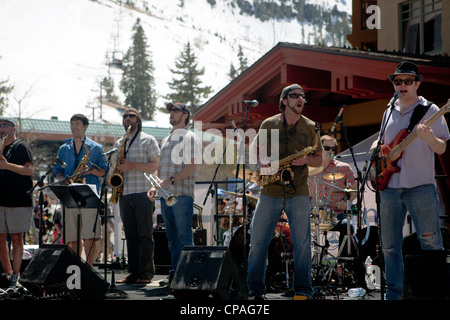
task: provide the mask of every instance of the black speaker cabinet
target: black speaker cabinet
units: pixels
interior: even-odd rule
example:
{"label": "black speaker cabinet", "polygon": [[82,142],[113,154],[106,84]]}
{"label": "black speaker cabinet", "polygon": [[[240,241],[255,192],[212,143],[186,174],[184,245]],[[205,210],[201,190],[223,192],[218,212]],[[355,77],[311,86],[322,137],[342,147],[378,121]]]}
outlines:
{"label": "black speaker cabinet", "polygon": [[171,267],[171,256],[170,252],[168,248],[168,242],[166,232],[165,230],[155,230],[153,233],[154,241],[155,245],[154,256],[154,263],[156,267],[161,267],[166,268]]}
{"label": "black speaker cabinet", "polygon": [[450,274],[449,276],[450,271],[447,254],[449,254],[444,250],[424,250],[417,253],[411,254],[407,254],[404,259],[404,268],[403,295],[405,299],[450,299]]}
{"label": "black speaker cabinet", "polygon": [[65,245],[41,245],[30,262],[21,275],[19,280],[20,284],[26,288],[32,294],[39,297],[50,295],[67,295],[76,299],[100,299],[104,297],[109,285],[90,266],[85,263]]}
{"label": "black speaker cabinet", "polygon": [[230,300],[243,300],[247,299],[247,291],[245,286],[239,275],[238,268],[231,255],[226,247],[216,247],[203,246],[199,247],[185,247],[180,256],[179,262],[171,284],[171,289],[176,299],[207,299]]}

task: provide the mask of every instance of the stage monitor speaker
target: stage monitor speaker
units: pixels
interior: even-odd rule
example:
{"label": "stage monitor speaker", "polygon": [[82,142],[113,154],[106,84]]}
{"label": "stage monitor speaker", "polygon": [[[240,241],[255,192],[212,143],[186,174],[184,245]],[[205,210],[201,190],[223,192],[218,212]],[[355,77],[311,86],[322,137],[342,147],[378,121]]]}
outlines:
{"label": "stage monitor speaker", "polygon": [[420,252],[412,254],[406,254],[404,260],[404,266],[403,295],[405,299],[450,299],[450,286],[449,282],[450,278],[450,270],[448,262],[447,253],[445,250],[424,250]]}
{"label": "stage monitor speaker", "polygon": [[41,245],[28,265],[20,276],[19,283],[24,287],[32,294],[38,297],[48,296],[52,295],[67,296],[77,299],[100,299],[104,297],[109,286],[90,266],[85,263],[65,245]]}
{"label": "stage monitor speaker", "polygon": [[171,284],[171,289],[176,299],[206,299],[229,300],[243,300],[247,299],[247,291],[245,286],[239,275],[238,268],[230,253],[228,251],[227,247],[217,247],[203,246],[201,247],[187,247],[182,251],[174,277]]}

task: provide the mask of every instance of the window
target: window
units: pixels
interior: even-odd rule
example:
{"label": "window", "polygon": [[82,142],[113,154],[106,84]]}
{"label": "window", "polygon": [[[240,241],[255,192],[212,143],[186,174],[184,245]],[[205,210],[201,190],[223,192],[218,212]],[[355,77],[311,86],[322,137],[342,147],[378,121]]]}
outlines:
{"label": "window", "polygon": [[441,25],[442,9],[442,0],[414,0],[401,4],[401,30],[402,48],[405,52],[417,54],[431,54],[440,53],[442,50],[442,29]]}

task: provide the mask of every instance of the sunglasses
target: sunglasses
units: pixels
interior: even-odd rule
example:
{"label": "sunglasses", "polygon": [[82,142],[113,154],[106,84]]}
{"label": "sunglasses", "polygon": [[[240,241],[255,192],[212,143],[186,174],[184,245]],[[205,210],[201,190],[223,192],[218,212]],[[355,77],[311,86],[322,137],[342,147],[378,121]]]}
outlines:
{"label": "sunglasses", "polygon": [[289,96],[288,97],[292,99],[299,99],[297,98],[302,97],[304,100],[305,96],[303,93],[291,93],[287,95]]}
{"label": "sunglasses", "polygon": [[126,119],[127,117],[134,118],[137,116],[134,114],[124,114],[123,117],[123,119]]}
{"label": "sunglasses", "polygon": [[415,79],[404,79],[406,80],[400,79],[395,79],[394,78],[393,83],[395,86],[399,86],[403,83],[408,86],[413,84],[415,81]]}
{"label": "sunglasses", "polygon": [[4,124],[0,124],[0,128],[8,128],[10,126],[14,126],[12,124],[6,123],[2,123]]}
{"label": "sunglasses", "polygon": [[329,150],[333,151],[336,151],[336,147],[324,146],[323,147],[325,151],[331,151]]}

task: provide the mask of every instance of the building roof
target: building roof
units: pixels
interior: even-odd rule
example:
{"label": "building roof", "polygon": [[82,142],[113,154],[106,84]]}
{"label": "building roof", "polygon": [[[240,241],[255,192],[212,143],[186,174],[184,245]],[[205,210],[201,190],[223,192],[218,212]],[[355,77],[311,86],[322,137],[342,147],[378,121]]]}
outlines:
{"label": "building roof", "polygon": [[[20,126],[22,132],[32,132],[38,134],[71,134],[70,125],[70,121],[69,121],[34,119],[25,118],[27,119],[15,119],[16,123]],[[113,124],[90,122],[86,134],[90,136],[120,137],[124,134],[124,129],[122,124]],[[158,140],[163,138],[169,134],[172,128],[148,127],[143,126],[142,131],[153,136]]]}
{"label": "building roof", "polygon": [[[392,84],[388,81],[388,75],[393,73],[398,63],[403,60],[413,61],[419,66],[419,70],[424,78],[418,93],[439,105],[447,102],[447,93],[450,89],[450,63],[448,58],[437,56],[414,56],[398,53],[361,51],[355,49],[315,46],[290,43],[279,43],[198,109],[193,117],[195,121],[203,121],[203,129],[214,128],[227,128],[232,118],[238,125],[242,124],[246,114],[246,107],[241,101],[248,100],[259,100],[258,108],[249,108],[247,123],[248,128],[259,128],[262,120],[279,112],[279,95],[284,86],[297,82],[304,88],[308,102],[303,112],[305,116],[321,124],[327,123],[331,125],[342,106],[359,106],[353,114],[359,126],[379,123],[383,111],[394,92]],[[367,102],[373,102],[368,109]],[[376,115],[372,108],[375,103]]]}

